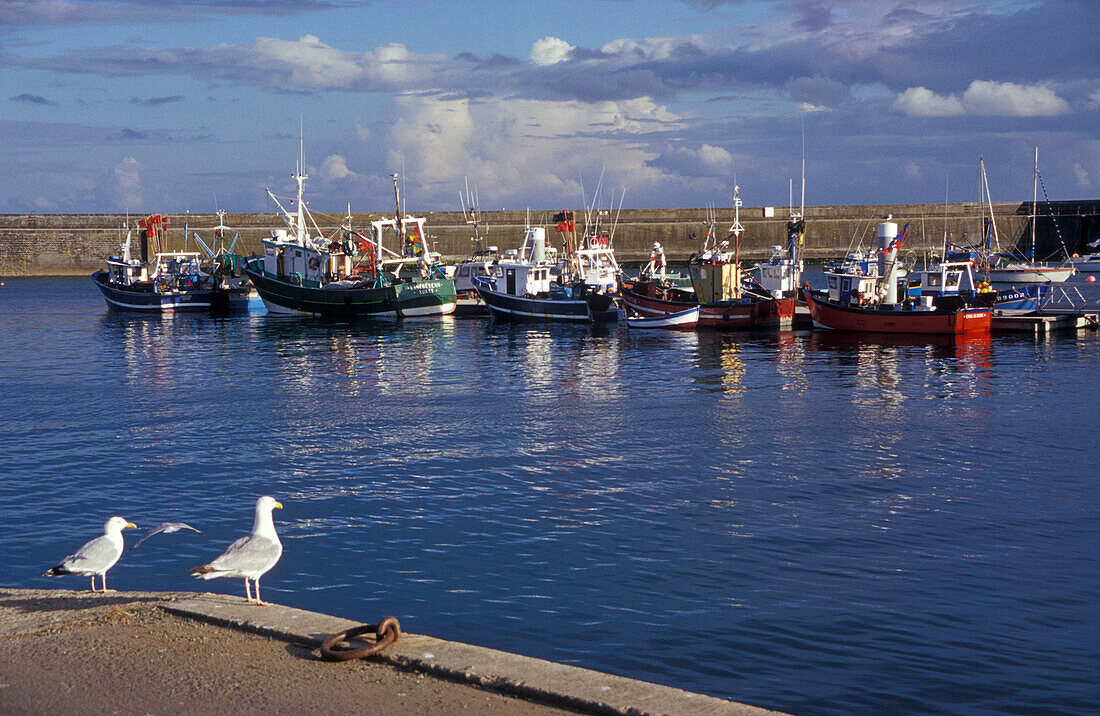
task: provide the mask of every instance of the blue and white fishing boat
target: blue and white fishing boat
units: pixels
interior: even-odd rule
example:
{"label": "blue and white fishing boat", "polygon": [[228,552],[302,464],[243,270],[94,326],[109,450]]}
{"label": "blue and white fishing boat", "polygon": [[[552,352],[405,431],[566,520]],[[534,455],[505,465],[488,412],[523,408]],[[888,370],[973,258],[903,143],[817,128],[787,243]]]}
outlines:
{"label": "blue and white fishing boat", "polygon": [[582,245],[576,246],[575,222],[572,211],[563,211],[554,215],[555,228],[562,238],[565,250],[561,261],[554,261],[555,252],[546,244],[546,228],[529,226],[516,256],[495,263],[492,267],[493,276],[475,278],[477,293],[497,319],[521,321],[618,321],[618,312],[614,304],[618,288],[619,268],[610,244],[610,235],[599,230],[595,223],[585,234]]}
{"label": "blue and white fishing boat", "polygon": [[595,231],[586,236],[584,248],[574,249],[574,225],[571,211],[556,215],[558,234],[564,235],[566,251],[563,261],[555,262],[546,243],[546,232],[544,227],[528,227],[520,250],[491,266],[492,276],[475,278],[478,294],[496,318],[518,321],[617,321],[618,314],[613,301],[618,288],[619,269],[610,246],[610,237]]}
{"label": "blue and white fishing boat", "polygon": [[[127,227],[125,240],[119,255],[107,258],[107,267],[94,273],[92,279],[103,295],[110,310],[155,314],[186,312],[205,312],[214,315],[247,312],[250,287],[245,283],[227,280],[227,276],[216,267],[204,267],[204,259],[199,252],[160,250],[167,241],[168,217],[161,215],[151,215],[139,221],[139,258],[131,256],[131,231]],[[155,249],[150,258],[150,241]]]}

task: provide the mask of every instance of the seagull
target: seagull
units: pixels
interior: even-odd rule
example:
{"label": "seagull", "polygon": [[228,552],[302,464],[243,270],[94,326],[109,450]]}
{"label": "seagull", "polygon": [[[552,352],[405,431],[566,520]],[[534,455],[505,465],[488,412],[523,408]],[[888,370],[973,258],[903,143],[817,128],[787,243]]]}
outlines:
{"label": "seagull", "polygon": [[135,544],[130,547],[128,551],[136,550],[144,541],[155,535],[161,533],[168,534],[177,532],[184,529],[193,531],[201,535],[201,531],[187,524],[179,522],[167,522],[161,524],[145,533]]}
{"label": "seagull", "polygon": [[[263,496],[257,500],[252,533],[233,542],[223,554],[207,564],[192,568],[190,572],[197,578],[208,579],[219,577],[241,578],[245,580],[246,596],[249,604],[266,605],[260,598],[259,578],[277,564],[282,552],[282,546],[273,524],[272,511],[284,507],[271,496]],[[256,591],[255,599],[250,593],[249,579],[255,583]]]}
{"label": "seagull", "polygon": [[[121,517],[113,516],[104,524],[104,534],[86,543],[75,553],[66,557],[60,564],[45,572],[43,576],[51,577],[70,574],[91,577],[91,591],[101,593],[112,591],[106,588],[105,574],[119,559],[123,552],[124,546],[122,530],[126,528],[136,528],[135,524],[129,522]],[[102,590],[97,590],[95,584],[95,575],[100,575],[102,582]]]}

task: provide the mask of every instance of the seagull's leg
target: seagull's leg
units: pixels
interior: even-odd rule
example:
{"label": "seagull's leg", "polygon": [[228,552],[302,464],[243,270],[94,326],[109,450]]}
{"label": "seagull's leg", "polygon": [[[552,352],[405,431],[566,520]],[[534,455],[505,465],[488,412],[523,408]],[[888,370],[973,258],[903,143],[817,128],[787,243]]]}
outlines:
{"label": "seagull's leg", "polygon": [[106,577],[104,572],[101,576],[102,588],[101,593],[113,592],[117,590],[108,589],[106,586]]}
{"label": "seagull's leg", "polygon": [[95,585],[95,576],[93,573],[91,576],[91,591],[93,592],[97,592]]}
{"label": "seagull's leg", "polygon": [[258,576],[255,580],[256,598],[256,605],[267,605],[267,603],[263,602],[260,597],[259,579]]}
{"label": "seagull's leg", "polygon": [[251,593],[251,587],[250,589],[249,579],[245,576],[244,581],[246,592],[246,596],[248,603],[255,603]]}

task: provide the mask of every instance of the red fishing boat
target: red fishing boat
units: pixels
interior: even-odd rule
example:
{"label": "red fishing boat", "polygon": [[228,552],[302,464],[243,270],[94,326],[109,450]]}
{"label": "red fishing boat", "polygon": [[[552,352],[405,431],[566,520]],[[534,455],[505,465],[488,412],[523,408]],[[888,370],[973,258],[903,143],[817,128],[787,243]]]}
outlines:
{"label": "red fishing boat", "polygon": [[942,309],[920,305],[890,304],[871,307],[839,304],[819,296],[815,297],[811,291],[805,291],[804,295],[815,327],[837,330],[883,333],[956,335],[989,333],[993,310],[987,307],[953,308]]}
{"label": "red fishing boat", "polygon": [[[856,271],[827,273],[828,291],[820,293],[812,292],[807,284],[802,292],[815,327],[836,330],[895,334],[972,335],[988,334],[992,323],[992,310],[987,303],[981,306],[979,295],[933,295],[927,292],[915,297],[909,295],[903,283],[899,289],[897,253],[905,241],[909,227],[899,235],[895,224],[888,219],[878,225],[879,256],[877,271],[874,275]],[[960,272],[953,263],[935,267],[940,273],[937,285],[958,284],[961,279]]]}

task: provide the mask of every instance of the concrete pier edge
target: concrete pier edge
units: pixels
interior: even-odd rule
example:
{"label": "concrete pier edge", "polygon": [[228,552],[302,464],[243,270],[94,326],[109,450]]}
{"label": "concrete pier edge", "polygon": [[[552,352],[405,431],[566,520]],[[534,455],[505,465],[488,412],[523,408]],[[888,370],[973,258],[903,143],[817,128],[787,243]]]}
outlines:
{"label": "concrete pier edge", "polygon": [[[712,714],[716,716],[760,716],[778,713],[766,709],[661,685],[463,643],[447,641],[428,636],[403,633],[399,641],[371,659],[403,668],[523,698],[592,713],[638,716],[653,714]],[[329,636],[359,626],[359,622],[279,605],[261,606],[249,605],[240,597],[196,593],[194,597],[162,602],[158,607],[174,615],[287,641],[317,647]],[[387,615],[371,616],[373,622]],[[691,658],[687,654],[669,658]]]}

